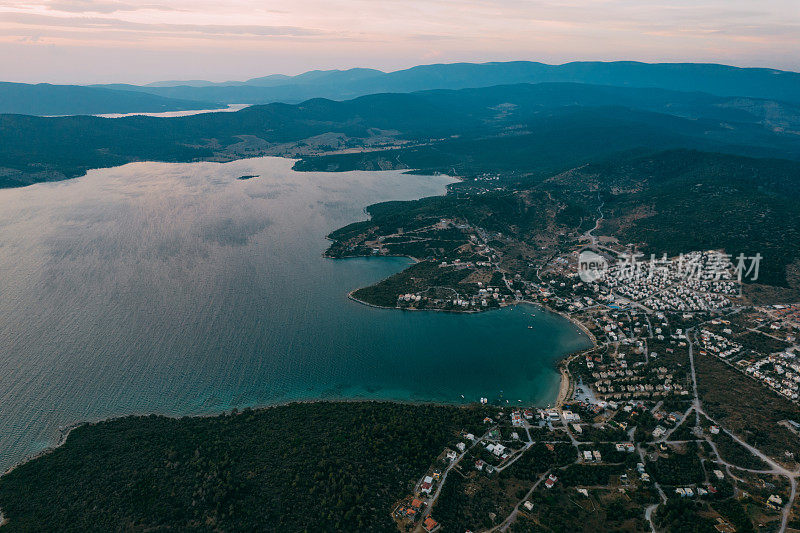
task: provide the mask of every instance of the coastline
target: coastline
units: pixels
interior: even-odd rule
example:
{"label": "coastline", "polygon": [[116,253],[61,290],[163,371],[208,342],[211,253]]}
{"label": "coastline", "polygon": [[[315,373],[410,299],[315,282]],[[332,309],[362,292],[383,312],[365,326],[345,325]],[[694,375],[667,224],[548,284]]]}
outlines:
{"label": "coastline", "polygon": [[[76,422],[60,430],[60,434],[56,443],[36,453],[21,459],[5,470],[0,476],[5,476],[21,466],[51,453],[66,444],[72,431],[78,428],[128,417],[146,417],[154,414],[172,419],[191,418],[209,418],[229,414],[239,413],[249,410],[261,410],[272,409],[294,404],[337,403],[377,403],[419,405],[435,405],[462,409],[480,406],[474,402],[461,404],[436,401],[422,401],[390,399],[332,398],[292,400],[272,404],[238,408],[212,413],[200,414],[173,415],[153,413],[134,413],[122,416],[116,416],[97,420]],[[521,300],[503,307],[521,304],[532,305],[557,314],[568,320],[586,334],[593,345],[589,348],[577,351],[567,355],[557,363],[560,376],[559,388],[554,407],[559,410],[569,397],[574,388],[574,383],[568,369],[569,363],[576,358],[597,348],[596,338],[583,324],[567,314],[555,310],[544,304],[527,300]],[[397,307],[380,306],[361,301],[353,296],[351,290],[347,298],[362,305],[378,309],[407,310]],[[442,311],[454,313],[480,313],[484,310],[466,311],[440,310],[429,310],[419,309],[415,311]],[[4,516],[0,509],[0,527],[8,522],[8,518]]]}
{"label": "coastline", "polygon": [[471,314],[479,313],[491,310],[490,309],[484,310],[466,310],[468,311],[451,309],[427,309],[403,308],[396,306],[383,306],[366,302],[355,297],[353,293],[360,289],[355,289],[347,294],[349,299],[362,305],[378,309],[393,310],[408,312],[443,312],[448,313]]}
{"label": "coastline", "polygon": [[[51,444],[41,450],[21,458],[1,473],[0,478],[21,466],[55,451],[66,443],[73,430],[84,426],[96,424],[127,417],[144,417],[152,414],[174,419],[187,418],[202,418],[219,416],[231,412],[231,409],[212,412],[196,414],[189,413],[176,415],[148,412],[135,413],[92,420],[77,421],[59,429],[58,438]],[[315,398],[311,399],[299,399],[267,404],[234,408],[234,411],[241,411],[246,409],[261,410],[299,403],[358,403],[365,402],[422,405],[434,405],[463,408],[474,406],[476,402],[464,403],[451,403],[443,401],[419,401],[398,399],[338,398]],[[442,311],[450,313],[467,313],[474,314],[496,309],[476,309],[468,310],[446,309],[406,309],[395,306],[384,306],[368,303],[354,296],[358,289],[348,292],[348,299],[366,306],[378,309],[388,309],[426,311]],[[535,306],[551,312],[557,313],[574,324],[588,335],[593,344],[592,350],[596,347],[596,341],[585,326],[568,315],[552,309],[543,303],[526,300],[519,300],[501,305],[500,309],[522,303]],[[561,370],[561,374],[558,394],[556,398],[557,405],[563,401],[563,397],[571,386],[569,374]],[[567,362],[587,350],[581,351],[565,355],[557,364],[560,370]],[[382,257],[403,257],[419,264],[420,258],[404,255],[378,256]],[[323,252],[323,257],[331,259],[346,259],[350,257],[332,257]],[[462,178],[451,176],[461,182]],[[328,241],[334,241],[329,237],[325,237]],[[452,184],[447,184],[448,191]],[[351,256],[361,258],[366,256]]]}
{"label": "coastline", "polygon": [[[45,448],[40,451],[25,457],[21,459],[6,469],[0,476],[1,477],[6,475],[25,463],[32,461],[50,453],[64,445],[72,431],[79,427],[97,422],[85,421],[87,422],[76,422],[60,430],[60,434],[56,443]],[[0,526],[2,526],[4,522],[0,518]],[[109,420],[120,417],[106,419]],[[0,517],[2,517],[2,512],[0,512]]]}
{"label": "coastline", "polygon": [[[259,411],[278,408],[296,404],[334,403],[338,404],[361,403],[396,404],[418,406],[429,405],[462,409],[479,406],[477,402],[463,403],[450,403],[430,401],[399,400],[393,399],[337,398],[336,398],[320,398],[316,399],[291,400],[273,404],[268,404],[250,407],[235,408],[218,412],[203,414],[172,415],[147,412],[135,413],[119,416],[113,416],[96,420],[76,422],[63,429],[56,443],[48,446],[40,451],[20,459],[0,474],[1,478],[23,465],[47,455],[65,445],[71,433],[79,428],[131,417],[141,417],[156,416],[176,420],[187,418],[211,418],[226,415],[240,414],[246,411]],[[0,510],[0,527],[8,521]]]}
{"label": "coastline", "polygon": [[[61,430],[57,442],[34,454],[24,457],[5,470],[0,476],[4,476],[22,465],[51,453],[65,444],[73,430],[81,427],[128,417],[142,417],[154,414],[174,419],[190,417],[199,418],[207,418],[250,409],[255,410],[271,409],[294,404],[333,403],[389,403],[413,405],[435,405],[459,408],[466,408],[476,405],[475,402],[461,404],[431,401],[421,401],[389,399],[331,398],[292,400],[271,404],[239,408],[212,413],[200,414],[173,415],[154,413],[135,413],[89,421],[82,421],[73,423]],[[577,357],[597,348],[596,338],[584,325],[567,314],[555,310],[544,304],[527,300],[521,300],[503,307],[521,304],[531,305],[562,316],[584,332],[592,343],[591,347],[568,354],[557,363],[560,376],[559,388],[555,402],[555,408],[560,409],[573,389],[574,384],[568,369],[569,363]],[[410,311],[399,307],[381,306],[365,302],[353,296],[356,289],[347,294],[349,299],[362,305],[378,309]],[[469,314],[481,313],[485,310],[464,311],[435,309],[413,309],[413,311],[432,311]]]}
{"label": "coastline", "polygon": [[[73,430],[84,426],[97,424],[126,417],[142,417],[153,415],[176,419],[185,418],[202,418],[219,416],[231,412],[231,407],[226,409],[207,412],[169,413],[162,413],[155,411],[133,412],[121,415],[115,415],[94,419],[90,418],[76,421],[64,421],[65,425],[58,428],[52,428],[50,435],[45,437],[45,448],[22,450],[22,454],[0,473],[0,477],[29,462],[53,452],[65,444]],[[272,403],[235,407],[233,409],[240,412],[245,409],[264,410],[299,403],[356,403],[365,402],[419,405],[436,405],[452,407],[467,407],[474,403],[404,399],[387,399],[364,397],[353,397],[345,398],[333,396],[313,398],[286,399]],[[294,157],[267,155],[257,155],[235,158],[234,161],[250,159],[279,159],[291,166],[300,160]],[[441,195],[447,194],[452,186],[464,179],[457,176],[447,176],[453,180],[445,185],[445,190]],[[363,211],[365,221],[372,217],[364,206]],[[211,159],[202,161],[221,164],[228,162]],[[416,263],[421,260],[408,256],[390,256],[394,257],[406,257]],[[82,175],[71,179],[81,179],[94,169],[90,169]],[[351,296],[352,300],[366,305],[370,305]],[[118,166],[140,163],[140,161],[124,163]],[[414,169],[404,169],[404,173],[409,173]],[[323,252],[323,257],[335,259]],[[4,519],[0,510],[0,522]],[[248,174],[235,179],[252,176]],[[334,241],[326,236],[328,241]]]}
{"label": "coastline", "polygon": [[[559,315],[577,327],[591,342],[591,347],[568,354],[558,362],[557,366],[560,376],[559,388],[554,405],[556,409],[560,409],[563,405],[572,395],[574,391],[574,384],[569,369],[569,364],[577,357],[595,350],[598,346],[596,338],[583,323],[566,313],[553,309],[545,304],[528,300],[521,300],[501,307],[500,308],[521,304],[532,305]],[[418,309],[412,308],[408,309],[395,306],[382,306],[366,302],[355,297],[353,293],[360,289],[356,289],[348,293],[348,299],[366,306],[378,309],[424,312],[428,311],[469,314],[490,311],[489,309],[484,310],[480,309],[467,311],[440,309]]]}
{"label": "coastline", "polygon": [[[573,324],[589,339],[591,347],[567,354],[556,364],[560,376],[559,388],[555,400],[555,408],[560,409],[563,405],[574,393],[574,384],[569,369],[569,364],[577,357],[596,350],[598,346],[596,337],[583,323],[564,312],[553,309],[545,303],[523,299],[514,302],[501,305],[500,309],[522,303],[536,306],[547,311],[558,314]],[[370,303],[356,297],[354,293],[362,288],[350,290],[347,295],[348,299],[359,304],[376,309],[408,311],[433,311],[451,313],[481,313],[492,309],[457,310],[453,309],[428,309],[406,308],[396,306],[387,306]],[[327,259],[368,258],[372,256],[357,255],[340,257],[335,257],[328,254],[330,247],[323,252],[322,256]],[[416,257],[405,255],[383,255],[377,257],[400,257],[410,259],[414,264],[422,261]],[[367,206],[363,210],[369,221],[372,217]],[[447,184],[446,189],[446,195],[451,191],[452,184]],[[458,176],[450,176],[458,182],[465,180]],[[328,234],[325,238],[330,242],[337,242]]]}
{"label": "coastline", "polygon": [[[558,368],[560,375],[560,381],[559,388],[554,407],[560,410],[565,402],[571,397],[574,392],[574,382],[569,371],[569,364],[575,359],[580,356],[595,350],[598,346],[596,338],[583,323],[564,312],[555,310],[545,304],[539,303],[535,304],[551,312],[558,314],[580,329],[587,337],[591,343],[591,347],[571,353],[564,357],[558,364]],[[527,303],[533,303],[526,300],[522,300]]]}

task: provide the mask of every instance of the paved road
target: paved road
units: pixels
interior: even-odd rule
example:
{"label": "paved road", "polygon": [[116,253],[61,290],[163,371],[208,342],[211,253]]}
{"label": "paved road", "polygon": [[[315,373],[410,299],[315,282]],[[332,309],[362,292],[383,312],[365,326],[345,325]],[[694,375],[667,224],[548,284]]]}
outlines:
{"label": "paved road", "polygon": [[[757,471],[759,473],[768,473],[781,475],[788,479],[791,487],[790,496],[782,511],[782,519],[779,533],[785,532],[792,506],[796,498],[797,492],[797,478],[800,473],[796,471],[790,471],[756,448],[752,446],[736,435],[724,428],[704,411],[698,393],[693,345],[692,337],[694,328],[690,328],[687,332],[687,341],[689,349],[690,366],[694,393],[693,405],[699,422],[699,415],[703,415],[716,425],[735,441],[771,467],[771,470]],[[720,462],[725,465],[729,473],[732,466],[740,470],[747,470],[726,462],[719,454],[714,443],[709,440]]]}
{"label": "paved road", "polygon": [[[790,495],[782,511],[782,517],[779,532],[785,533],[791,511],[797,496],[797,480],[800,475],[800,471],[788,469],[725,428],[705,412],[699,397],[696,374],[693,336],[695,328],[689,328],[686,333],[689,356],[693,395],[692,403],[676,427],[682,424],[694,409],[695,415],[695,425],[700,427],[700,415],[705,416],[735,441],[770,467],[769,469],[749,469],[736,466],[723,459],[719,453],[716,444],[707,436],[703,439],[710,444],[719,464],[723,465],[731,478],[738,479],[730,470],[734,469],[759,474],[781,475],[790,481]],[[460,462],[470,449],[484,441],[488,436],[488,432],[477,440],[446,468],[439,482],[436,492],[431,496],[422,521],[429,515],[450,470]],[[533,485],[523,498],[517,504],[503,523],[488,531],[492,532],[506,532],[517,516],[521,505],[528,500],[535,490],[551,471],[547,471]],[[653,515],[661,503],[656,503],[646,507],[644,514],[652,532],[656,532]],[[528,441],[513,459],[498,469],[500,471],[516,461],[533,443],[526,426]],[[660,485],[654,481],[654,486],[657,490],[662,504],[667,501],[667,497]],[[579,446],[568,426],[562,418],[561,422],[574,446]],[[644,451],[640,443],[636,448],[642,463],[646,463]],[[657,441],[670,443],[679,441],[669,441],[673,428]],[[420,524],[415,531],[422,531]]]}

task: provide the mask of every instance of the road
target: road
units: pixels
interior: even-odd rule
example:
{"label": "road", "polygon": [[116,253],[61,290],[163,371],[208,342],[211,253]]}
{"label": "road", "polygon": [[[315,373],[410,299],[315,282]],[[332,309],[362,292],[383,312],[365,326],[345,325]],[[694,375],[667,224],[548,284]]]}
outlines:
{"label": "road", "polygon": [[[657,509],[660,504],[656,503],[648,506],[645,510],[645,517],[649,522],[652,532],[656,533],[656,528],[652,518],[653,512]],[[666,495],[658,482],[654,481],[654,486],[657,490],[662,503],[666,503],[667,499]],[[645,459],[644,451],[641,445],[637,443],[636,449],[642,464],[646,464],[647,463]],[[632,429],[630,433],[634,433]]]}
{"label": "road", "polygon": [[[694,328],[690,328],[686,332],[690,364],[690,371],[694,392],[693,406],[699,426],[699,416],[703,415],[716,425],[735,441],[772,468],[769,470],[755,472],[762,473],[777,474],[785,477],[789,480],[791,488],[789,497],[782,511],[782,518],[779,533],[785,532],[792,507],[797,495],[797,478],[800,472],[788,470],[765,454],[725,428],[705,412],[700,401],[698,392],[695,365],[694,351],[693,347],[694,343],[691,337],[694,333]],[[716,445],[708,439],[711,444],[720,463],[724,464],[729,472],[731,467],[741,470],[747,470],[728,463],[717,452]]]}
{"label": "road", "polygon": [[[597,238],[593,234],[599,227],[604,217],[602,209],[604,205],[604,201],[601,202],[597,209],[599,216],[596,220],[594,227],[586,231],[583,236],[589,239],[592,247],[597,246]],[[600,199],[599,194],[598,195],[598,199]]]}
{"label": "road", "polygon": [[525,495],[517,504],[509,515],[500,526],[494,528],[488,531],[495,531],[506,532],[510,525],[515,521],[521,505],[530,498],[533,493],[540,483],[550,474],[550,469],[537,480]]}
{"label": "road", "polygon": [[[442,488],[450,471],[465,457],[472,448],[478,445],[488,438],[491,431],[496,428],[491,428],[491,429],[465,449],[459,456],[446,467],[437,484],[437,487],[433,495],[428,498],[426,508],[415,531],[419,532],[423,531],[422,526],[425,520],[430,514],[434,505],[440,494]],[[419,487],[419,481],[415,489],[415,490]]]}
{"label": "road", "polygon": [[[705,416],[711,423],[716,425],[736,442],[766,464],[769,469],[754,469],[742,468],[726,461],[719,453],[716,443],[707,435],[700,439],[709,443],[716,458],[714,462],[723,466],[731,478],[738,479],[731,470],[761,474],[779,475],[786,478],[790,484],[790,494],[781,512],[781,524],[778,533],[785,533],[793,505],[797,497],[797,480],[800,475],[800,470],[790,470],[777,462],[724,427],[705,412],[699,396],[696,371],[694,345],[696,341],[695,328],[689,328],[686,332],[693,398],[691,404],[675,427],[682,425],[694,410],[695,416],[695,426],[700,428],[700,415]],[[421,522],[429,515],[439,495],[450,470],[457,465],[470,449],[486,440],[489,435],[488,431],[459,456],[445,469],[434,494],[430,497]],[[501,524],[489,530],[491,532],[506,532],[516,519],[521,505],[528,500],[536,489],[552,470],[549,470],[538,479]],[[656,532],[653,516],[658,507],[667,501],[667,497],[659,483],[654,480],[653,485],[658,491],[660,502],[647,506],[644,511],[644,515],[650,526],[652,533]],[[526,424],[525,428],[528,439],[523,448],[510,461],[496,470],[501,471],[518,459],[533,443]],[[644,448],[638,443],[636,449],[642,463],[647,464]],[[573,445],[578,447],[578,443],[572,434],[568,424],[561,420]],[[674,428],[655,442],[664,443],[673,443],[669,440]],[[422,531],[421,525],[416,528],[417,533]]]}

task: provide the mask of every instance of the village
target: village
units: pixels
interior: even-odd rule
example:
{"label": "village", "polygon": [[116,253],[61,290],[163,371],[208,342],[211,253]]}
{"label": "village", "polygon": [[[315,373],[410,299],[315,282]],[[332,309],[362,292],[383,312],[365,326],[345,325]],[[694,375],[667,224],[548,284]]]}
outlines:
{"label": "village", "polygon": [[[634,529],[658,531],[656,513],[675,499],[696,501],[714,517],[714,529],[724,533],[738,530],[729,517],[715,512],[714,502],[723,498],[743,503],[764,522],[784,523],[793,511],[795,477],[741,477],[720,451],[726,431],[702,414],[692,378],[691,357],[716,357],[793,402],[798,402],[800,362],[796,361],[799,306],[742,306],[740,284],[730,259],[716,251],[692,252],[676,258],[645,261],[632,267],[621,263],[609,267],[597,279],[582,280],[575,250],[557,257],[537,272],[537,279],[504,268],[503,253],[490,247],[487,232],[474,230],[467,247],[481,257],[452,258],[438,263],[438,270],[482,272],[481,279],[495,283],[475,282],[471,293],[461,283],[457,297],[430,299],[431,292],[399,294],[398,307],[473,311],[528,301],[561,313],[580,325],[593,339],[595,348],[570,358],[565,365],[569,394],[553,408],[498,411],[483,418],[488,430],[482,435],[463,434],[415,485],[410,495],[391,511],[400,531],[457,531],[441,517],[448,517],[449,494],[442,498],[444,483],[456,476],[469,493],[481,494],[480,485],[493,485],[493,479],[516,478],[515,464],[525,464],[524,455],[574,449],[564,464],[544,466],[522,499],[501,502],[477,531],[515,531],[514,524],[535,523],[551,511],[552,494],[586,499],[586,505],[601,505],[599,493],[626,494],[626,501],[646,500]],[[800,422],[787,419],[785,427],[800,434]]]}
{"label": "village", "polygon": [[[695,416],[691,413],[664,410],[665,402],[627,400],[623,402],[582,400],[551,409],[528,408],[509,411],[486,405],[484,420],[485,432],[478,436],[463,432],[445,449],[422,477],[415,481],[412,493],[396,503],[391,513],[400,531],[515,531],[514,523],[536,523],[554,518],[553,502],[571,500],[584,513],[613,497],[634,509],[639,501],[640,520],[630,524],[632,531],[649,530],[657,507],[676,500],[692,500],[713,507],[715,502],[731,499],[758,509],[764,520],[775,521],[791,507],[786,502],[793,496],[788,484],[771,475],[756,476],[744,469],[740,471],[720,456],[715,443],[722,430],[719,426],[702,422],[695,426]],[[443,490],[447,483],[462,485],[474,496],[487,498],[493,509],[484,520],[476,520],[476,529],[459,529],[441,517],[454,515],[453,495]],[[732,532],[737,530],[725,516],[713,512],[717,532]],[[511,493],[498,489],[504,485],[519,484],[525,489]],[[500,492],[489,497],[483,488]]]}
{"label": "village", "polygon": [[[494,479],[531,478],[531,471],[524,472],[520,465],[538,464],[533,482],[522,499],[507,498],[491,513],[491,526],[475,530],[514,531],[514,522],[536,523],[553,512],[552,503],[566,497],[585,510],[601,505],[613,494],[629,503],[647,501],[640,509],[642,522],[630,530],[657,530],[654,511],[676,500],[700,501],[714,519],[717,532],[738,531],[727,516],[713,512],[715,501],[740,501],[763,520],[774,523],[787,519],[793,509],[795,474],[787,480],[780,477],[781,468],[757,450],[738,449],[751,458],[734,465],[729,458],[735,438],[703,412],[692,378],[692,346],[697,348],[696,356],[732,356],[740,346],[701,328],[694,337],[684,317],[658,313],[650,317],[637,312],[613,311],[605,314],[594,311],[581,316],[596,337],[597,346],[569,361],[570,395],[553,408],[521,408],[509,410],[483,403],[485,433],[479,436],[463,432],[415,485],[413,493],[396,505],[392,513],[400,531],[458,531],[439,521],[437,509],[450,505],[446,498],[440,500],[446,480],[455,478],[469,487],[492,486]],[[761,324],[770,331],[785,330],[785,338],[793,341],[794,324],[769,321]],[[715,318],[706,321],[708,327],[731,326],[731,320]],[[758,316],[777,318],[787,315],[759,309]],[[798,433],[800,424],[789,420],[786,426]],[[547,456],[525,460],[526,454]],[[787,365],[787,373],[797,370]]]}
{"label": "village", "polygon": [[[729,461],[734,437],[704,414],[692,379],[693,347],[697,356],[735,360],[743,345],[729,339],[737,327],[756,325],[737,331],[739,335],[765,336],[770,342],[759,347],[764,351],[795,342],[798,327],[796,307],[773,307],[733,311],[727,318],[691,317],[682,312],[649,312],[639,308],[622,309],[589,305],[569,316],[583,323],[595,339],[595,347],[567,361],[570,394],[552,408],[497,409],[484,403],[486,432],[480,436],[463,433],[416,484],[414,492],[398,504],[392,514],[401,531],[457,531],[437,520],[437,508],[449,505],[440,501],[444,483],[455,476],[473,486],[490,485],[493,479],[521,475],[512,465],[525,463],[525,454],[546,453],[553,462],[543,461],[523,499],[507,501],[491,514],[492,526],[479,529],[489,531],[515,531],[512,524],[522,522],[536,523],[551,512],[552,497],[585,498],[585,505],[599,506],[607,494],[624,495],[628,503],[645,499],[649,503],[641,508],[644,529],[658,531],[653,512],[677,499],[701,502],[714,518],[717,532],[738,531],[729,518],[714,512],[714,502],[731,500],[744,503],[763,520],[774,523],[788,519],[793,507],[795,477],[781,478],[778,464],[769,470],[768,458],[756,450],[737,450],[752,457],[736,466]],[[796,388],[797,365],[793,362],[796,345],[787,351],[760,354],[751,348],[747,366],[732,364],[793,401]],[[785,427],[800,433],[800,423],[790,419]],[[776,389],[776,375],[785,389]]]}
{"label": "village", "polygon": [[[567,523],[575,518],[558,513],[557,505],[572,505],[576,516],[587,516],[591,509],[618,509],[622,530],[657,531],[661,514],[690,499],[720,533],[739,530],[729,509],[738,504],[757,520],[778,530],[799,513],[795,506],[797,471],[792,457],[785,467],[745,442],[704,410],[695,375],[695,358],[713,358],[762,387],[765,394],[777,394],[797,405],[800,383],[799,349],[800,305],[750,306],[742,297],[742,265],[719,250],[692,251],[672,257],[634,254],[629,246],[584,235],[565,235],[538,251],[505,235],[450,218],[432,224],[375,238],[367,243],[373,256],[437,252],[386,284],[387,302],[400,309],[477,312],[514,304],[534,304],[572,320],[592,340],[593,348],[568,357],[561,365],[562,390],[554,406],[509,408],[502,400],[480,399],[484,434],[461,433],[390,512],[400,531],[529,531],[536,524],[559,519]],[[780,429],[800,438],[800,421],[792,418],[780,422]],[[596,271],[582,270],[582,256],[591,251]]]}

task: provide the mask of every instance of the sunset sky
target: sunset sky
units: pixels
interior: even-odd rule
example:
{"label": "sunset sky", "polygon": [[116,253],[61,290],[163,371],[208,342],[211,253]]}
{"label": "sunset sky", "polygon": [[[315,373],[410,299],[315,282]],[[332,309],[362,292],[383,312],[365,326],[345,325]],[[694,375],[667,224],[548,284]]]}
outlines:
{"label": "sunset sky", "polygon": [[310,69],[346,68],[360,66],[391,70],[427,63],[463,61],[529,60],[556,63],[578,60],[616,60],[717,62],[742,66],[762,66],[800,71],[800,0],[383,0],[274,0],[266,1],[154,0],[150,2],[103,0],[0,0],[0,80],[9,81],[71,83],[116,82],[144,83],[164,79],[239,80],[274,73],[296,74]]}

